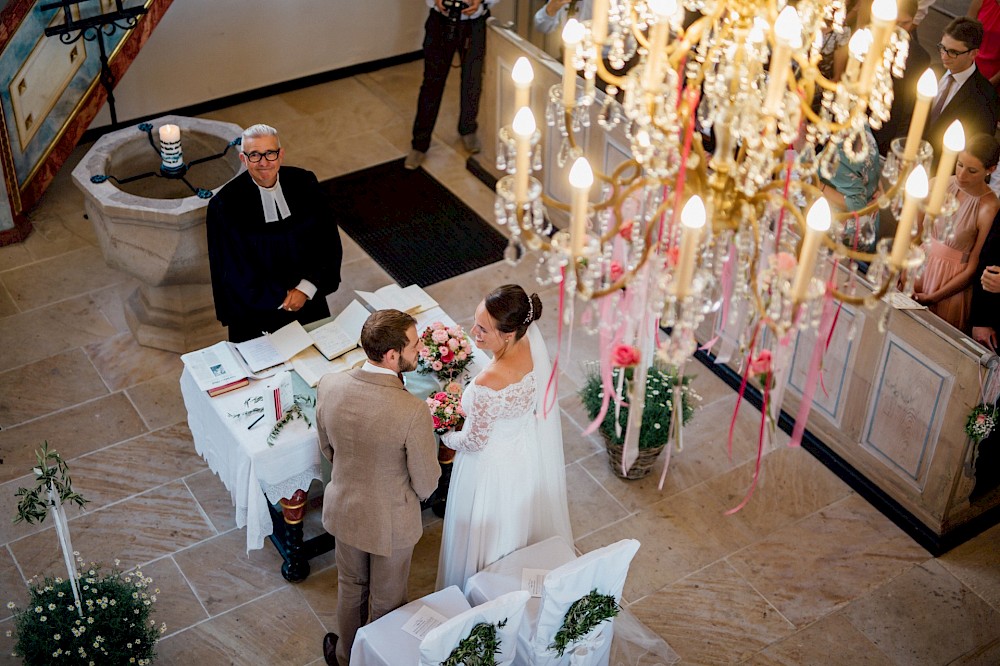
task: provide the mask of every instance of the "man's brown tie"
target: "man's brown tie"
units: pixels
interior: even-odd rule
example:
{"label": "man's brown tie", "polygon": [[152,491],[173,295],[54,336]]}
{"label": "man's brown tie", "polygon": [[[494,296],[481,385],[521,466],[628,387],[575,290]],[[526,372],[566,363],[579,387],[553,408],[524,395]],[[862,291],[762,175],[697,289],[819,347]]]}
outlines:
{"label": "man's brown tie", "polygon": [[940,115],[950,94],[954,79],[948,72],[943,79],[944,86],[939,96],[932,109],[930,116],[930,121],[931,123],[935,122]]}

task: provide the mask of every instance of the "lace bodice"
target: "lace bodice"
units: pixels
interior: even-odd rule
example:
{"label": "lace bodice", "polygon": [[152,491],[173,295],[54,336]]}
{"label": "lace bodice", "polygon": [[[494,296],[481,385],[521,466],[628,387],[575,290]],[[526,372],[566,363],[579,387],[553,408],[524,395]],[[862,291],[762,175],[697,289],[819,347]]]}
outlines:
{"label": "lace bodice", "polygon": [[476,452],[481,451],[485,448],[498,421],[519,419],[527,415],[533,415],[535,407],[537,394],[536,383],[533,372],[529,372],[522,379],[499,390],[494,390],[474,382],[467,387],[462,399],[462,406],[466,413],[466,420],[462,431],[446,433],[442,438],[445,444],[454,450]]}

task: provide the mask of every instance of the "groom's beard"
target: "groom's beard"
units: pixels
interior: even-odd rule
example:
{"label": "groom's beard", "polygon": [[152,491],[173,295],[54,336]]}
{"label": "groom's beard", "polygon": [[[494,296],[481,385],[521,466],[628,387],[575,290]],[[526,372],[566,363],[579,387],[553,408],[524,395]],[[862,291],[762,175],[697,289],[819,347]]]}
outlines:
{"label": "groom's beard", "polygon": [[398,365],[400,373],[405,373],[410,372],[416,370],[418,364],[416,360],[408,361],[404,358],[400,356]]}

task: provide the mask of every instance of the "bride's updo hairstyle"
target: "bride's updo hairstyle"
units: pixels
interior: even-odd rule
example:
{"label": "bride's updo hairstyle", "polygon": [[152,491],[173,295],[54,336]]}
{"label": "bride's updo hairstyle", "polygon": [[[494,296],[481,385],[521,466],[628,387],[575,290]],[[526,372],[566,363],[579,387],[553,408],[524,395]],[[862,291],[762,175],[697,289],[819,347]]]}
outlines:
{"label": "bride's updo hairstyle", "polygon": [[496,321],[498,330],[503,333],[515,333],[515,340],[522,338],[531,322],[539,319],[542,312],[542,302],[537,294],[533,294],[529,297],[521,286],[514,284],[507,284],[497,288],[485,297],[484,301],[487,312]]}

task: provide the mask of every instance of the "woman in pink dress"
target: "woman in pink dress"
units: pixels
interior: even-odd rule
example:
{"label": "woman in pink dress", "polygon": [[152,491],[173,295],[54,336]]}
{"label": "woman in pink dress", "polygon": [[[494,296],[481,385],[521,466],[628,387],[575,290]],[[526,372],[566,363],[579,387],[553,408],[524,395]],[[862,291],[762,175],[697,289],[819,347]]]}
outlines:
{"label": "woman in pink dress", "polygon": [[968,320],[971,303],[971,282],[975,275],[980,253],[1000,204],[997,197],[989,187],[988,177],[995,169],[1000,158],[1000,146],[992,136],[980,134],[973,137],[958,157],[954,176],[949,179],[948,191],[956,195],[959,206],[953,217],[954,223],[952,236],[943,239],[931,238],[926,244],[927,259],[922,277],[916,282],[914,298],[937,315],[959,329],[968,332]]}

